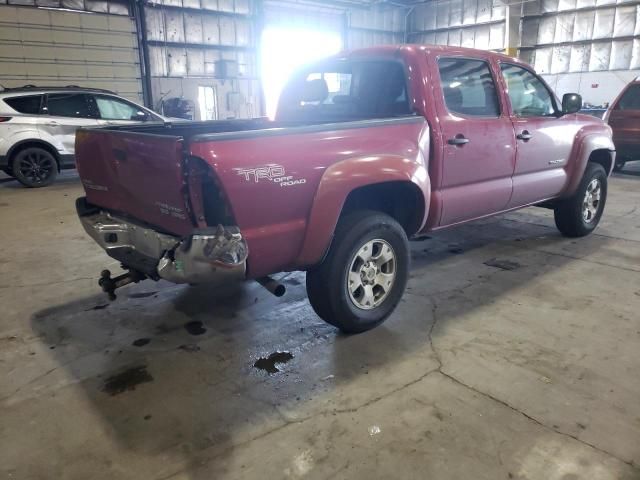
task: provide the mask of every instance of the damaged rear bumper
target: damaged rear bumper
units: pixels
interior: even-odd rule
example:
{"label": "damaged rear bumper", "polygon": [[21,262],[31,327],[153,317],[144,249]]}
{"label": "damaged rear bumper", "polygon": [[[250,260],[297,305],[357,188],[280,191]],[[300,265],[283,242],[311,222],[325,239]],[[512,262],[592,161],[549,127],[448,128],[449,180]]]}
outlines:
{"label": "damaged rear bumper", "polygon": [[108,255],[122,263],[124,267],[134,270],[156,280],[161,278],[176,283],[219,283],[231,280],[241,280],[245,278],[248,247],[237,226],[221,226],[196,230],[190,236],[182,238],[159,232],[148,226],[142,225],[87,204],[84,198],[80,198],[76,204],[79,218],[86,232],[105,250]]}

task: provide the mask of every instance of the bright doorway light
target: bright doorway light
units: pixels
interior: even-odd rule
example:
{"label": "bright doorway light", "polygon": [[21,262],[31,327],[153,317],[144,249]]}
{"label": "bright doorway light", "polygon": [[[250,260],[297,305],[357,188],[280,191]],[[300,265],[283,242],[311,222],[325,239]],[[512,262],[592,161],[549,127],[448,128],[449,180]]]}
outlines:
{"label": "bright doorway light", "polygon": [[276,27],[268,27],[263,31],[261,52],[262,64],[262,78],[267,114],[270,118],[274,118],[280,93],[290,76],[296,69],[305,64],[337,53],[342,49],[342,39],[340,33],[328,31],[317,31]]}

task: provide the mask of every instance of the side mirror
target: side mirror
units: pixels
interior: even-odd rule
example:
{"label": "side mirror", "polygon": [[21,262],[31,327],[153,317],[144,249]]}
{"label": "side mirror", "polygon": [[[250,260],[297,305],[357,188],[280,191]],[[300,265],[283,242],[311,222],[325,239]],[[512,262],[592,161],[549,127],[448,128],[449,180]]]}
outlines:
{"label": "side mirror", "polygon": [[574,93],[568,93],[563,95],[562,102],[562,114],[568,114],[575,113],[581,110],[582,106],[582,99],[581,95]]}

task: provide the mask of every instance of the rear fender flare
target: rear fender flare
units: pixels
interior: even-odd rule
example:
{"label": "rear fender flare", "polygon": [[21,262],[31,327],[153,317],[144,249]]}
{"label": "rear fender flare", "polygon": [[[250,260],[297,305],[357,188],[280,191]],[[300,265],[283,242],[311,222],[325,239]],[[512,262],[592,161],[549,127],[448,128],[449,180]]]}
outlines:
{"label": "rear fender flare", "polygon": [[400,156],[371,156],[347,159],[332,165],[324,173],[316,192],[308,220],[304,241],[296,262],[297,266],[304,267],[319,263],[323,258],[330,245],[334,231],[346,200],[350,193],[360,187],[390,182],[407,182],[413,184],[421,191],[424,203],[421,217],[417,223],[419,227],[414,234],[424,227],[429,209],[429,201],[431,193],[431,186],[429,176],[422,155],[415,159],[404,158]]}
{"label": "rear fender flare", "polygon": [[587,133],[578,138],[578,147],[574,150],[573,157],[567,165],[567,176],[569,180],[562,197],[571,196],[576,190],[581,180],[587,164],[592,153],[597,150],[605,150],[609,151],[612,157],[612,164],[610,170],[606,173],[609,175],[615,162],[615,147],[611,137],[603,133]]}

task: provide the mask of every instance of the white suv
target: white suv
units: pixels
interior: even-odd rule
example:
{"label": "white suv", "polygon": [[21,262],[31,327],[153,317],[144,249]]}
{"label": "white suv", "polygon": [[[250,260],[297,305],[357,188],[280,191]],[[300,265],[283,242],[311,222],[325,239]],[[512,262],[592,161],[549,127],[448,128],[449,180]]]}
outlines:
{"label": "white suv", "polygon": [[75,132],[79,127],[146,122],[164,122],[169,120],[146,108],[124,99],[109,91],[76,87],[27,87],[4,89],[0,91],[0,169],[28,187],[40,187],[50,185],[55,179],[60,169],[75,167],[74,154]]}

